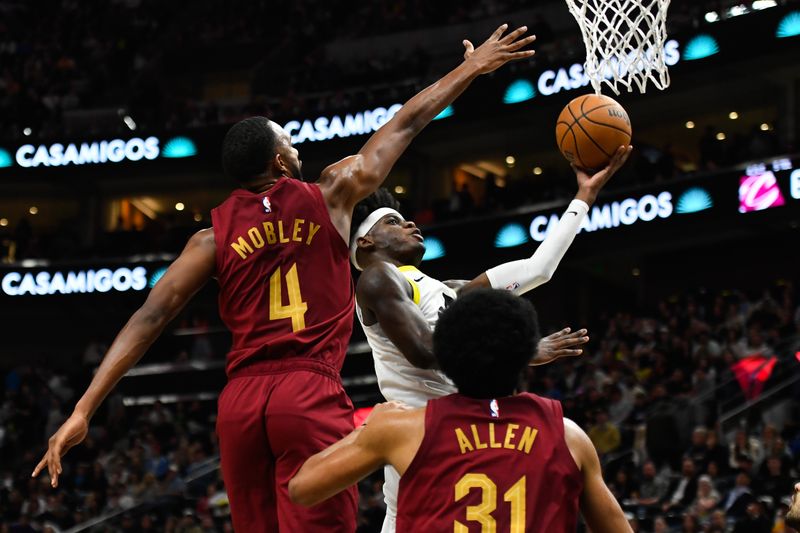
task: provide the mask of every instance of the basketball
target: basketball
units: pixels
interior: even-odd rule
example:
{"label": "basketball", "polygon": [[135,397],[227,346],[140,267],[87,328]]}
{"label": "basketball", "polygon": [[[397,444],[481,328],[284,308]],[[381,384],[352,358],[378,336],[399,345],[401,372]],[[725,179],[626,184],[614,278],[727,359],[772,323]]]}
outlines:
{"label": "basketball", "polygon": [[575,98],[564,107],[559,116],[556,126],[556,140],[561,152],[572,164],[585,169],[597,169],[605,166],[619,147],[630,143],[632,131],[628,114],[620,104],[611,98],[603,95],[589,94]]}

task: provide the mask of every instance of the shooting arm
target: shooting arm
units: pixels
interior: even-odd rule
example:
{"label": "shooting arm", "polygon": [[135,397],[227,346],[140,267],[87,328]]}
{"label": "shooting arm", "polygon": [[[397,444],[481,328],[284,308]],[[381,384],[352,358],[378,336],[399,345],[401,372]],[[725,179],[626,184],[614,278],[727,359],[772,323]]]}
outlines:
{"label": "shooting arm", "polygon": [[576,198],[571,202],[559,221],[558,225],[549,233],[544,241],[529,258],[502,264],[487,271],[465,285],[461,290],[465,292],[480,287],[487,287],[510,290],[517,294],[523,294],[549,281],[572,242],[589,208],[586,202]]}
{"label": "shooting arm", "polygon": [[381,262],[368,269],[362,274],[357,286],[357,297],[360,306],[374,315],[386,335],[413,366],[420,368],[434,368],[436,363],[432,350],[432,331],[427,321],[414,301],[409,281],[392,266]]}

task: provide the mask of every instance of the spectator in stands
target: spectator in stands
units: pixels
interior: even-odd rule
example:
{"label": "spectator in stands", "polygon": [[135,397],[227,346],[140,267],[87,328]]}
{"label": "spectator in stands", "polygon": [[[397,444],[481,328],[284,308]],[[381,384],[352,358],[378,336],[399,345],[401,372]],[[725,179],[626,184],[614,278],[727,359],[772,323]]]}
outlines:
{"label": "spectator in stands", "polygon": [[708,458],[708,449],[707,445],[708,431],[705,426],[697,426],[693,430],[691,438],[691,445],[684,455],[691,458],[699,470],[700,471],[705,471]]}
{"label": "spectator in stands", "polygon": [[772,524],[766,515],[764,510],[763,505],[760,501],[754,500],[746,506],[746,514],[737,520],[734,528],[733,533],[770,533]]}
{"label": "spectator in stands", "polygon": [[755,500],[751,486],[751,477],[749,472],[741,471],[736,476],[735,486],[729,491],[724,500],[723,505],[723,509],[727,515],[736,518],[744,516],[750,503]]}
{"label": "spectator in stands", "polygon": [[759,494],[770,496],[775,503],[779,502],[781,498],[791,491],[792,485],[792,481],[790,477],[784,474],[781,459],[780,457],[772,456],[766,460],[766,472],[760,476],[757,487]]}
{"label": "spectator in stands", "polygon": [[682,461],[681,475],[673,480],[667,492],[667,498],[661,507],[665,512],[671,510],[679,511],[684,509],[692,503],[697,493],[697,485],[696,466],[693,460],[689,457],[684,457]]}
{"label": "spectator in stands", "polygon": [[711,477],[707,475],[702,475],[698,478],[696,495],[691,507],[691,511],[702,521],[708,519],[714,509],[718,504],[720,500],[720,495],[713,485]]}
{"label": "spectator in stands", "polygon": [[634,500],[645,512],[656,509],[661,501],[666,497],[669,485],[666,479],[662,476],[657,474],[656,468],[653,462],[648,460],[643,464],[637,493],[634,496]]}
{"label": "spectator in stands", "polygon": [[600,410],[595,413],[595,423],[591,426],[587,432],[588,435],[601,457],[616,450],[620,446],[621,438],[619,430],[609,419],[608,413],[604,410]]}
{"label": "spectator in stands", "polygon": [[757,323],[749,325],[746,336],[741,338],[738,342],[734,344],[730,347],[734,355],[739,359],[756,355],[764,357],[770,357],[774,355],[773,349],[765,341],[762,330],[762,326]]}
{"label": "spectator in stands", "polygon": [[756,457],[762,456],[761,446],[757,439],[749,438],[745,429],[738,429],[735,434],[734,440],[729,447],[729,465],[732,470],[740,470],[743,462],[749,461],[752,465]]}

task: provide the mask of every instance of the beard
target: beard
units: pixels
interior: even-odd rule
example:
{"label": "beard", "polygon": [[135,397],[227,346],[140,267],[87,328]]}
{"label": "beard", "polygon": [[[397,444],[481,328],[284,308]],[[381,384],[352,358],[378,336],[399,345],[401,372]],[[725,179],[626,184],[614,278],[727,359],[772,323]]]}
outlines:
{"label": "beard", "polygon": [[297,179],[301,181],[306,181],[302,173],[301,167],[292,163],[287,163],[288,169],[290,173],[290,177]]}

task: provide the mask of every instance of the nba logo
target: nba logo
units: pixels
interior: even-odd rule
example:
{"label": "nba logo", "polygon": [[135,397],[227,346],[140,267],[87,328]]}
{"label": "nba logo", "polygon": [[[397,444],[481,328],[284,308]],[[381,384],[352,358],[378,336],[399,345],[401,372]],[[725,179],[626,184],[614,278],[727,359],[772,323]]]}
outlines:
{"label": "nba logo", "polygon": [[492,399],[489,405],[490,409],[490,413],[493,418],[498,418],[499,416],[499,407],[498,403],[496,399]]}
{"label": "nba logo", "polygon": [[265,212],[266,213],[271,213],[271,204],[269,198],[270,197],[264,197],[263,200],[263,204]]}

